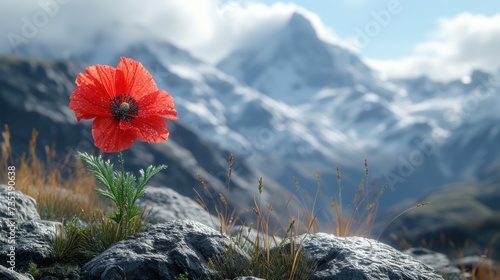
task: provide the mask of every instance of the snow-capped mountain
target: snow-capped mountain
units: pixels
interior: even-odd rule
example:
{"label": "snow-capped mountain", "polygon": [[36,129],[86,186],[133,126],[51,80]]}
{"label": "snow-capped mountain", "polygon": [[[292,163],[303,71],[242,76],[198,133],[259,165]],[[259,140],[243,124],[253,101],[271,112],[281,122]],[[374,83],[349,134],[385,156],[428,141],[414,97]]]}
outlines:
{"label": "snow-capped mountain", "polygon": [[[96,34],[95,47],[83,53],[70,53],[69,57],[87,65],[94,63],[116,65],[119,56],[127,56],[139,60],[151,71],[160,87],[170,92],[175,98],[180,122],[211,143],[232,153],[257,167],[262,173],[294,191],[292,176],[299,178],[310,193],[315,191],[315,172],[320,169],[325,186],[336,185],[335,164],[341,168],[346,192],[351,192],[364,174],[363,159],[367,158],[370,165],[370,177],[389,182],[391,192],[381,200],[383,209],[401,201],[415,199],[441,185],[462,180],[473,180],[486,168],[494,165],[499,157],[494,147],[498,139],[497,123],[500,115],[496,109],[500,103],[498,93],[500,76],[475,71],[470,77],[448,83],[436,82],[426,77],[408,80],[387,81],[363,63],[362,59],[348,50],[321,40],[306,16],[294,12],[282,27],[265,39],[235,50],[215,65],[203,61],[170,43],[153,39],[110,48],[106,38]],[[30,55],[58,58],[63,53],[54,46],[36,46],[23,52]],[[221,170],[213,176],[225,177],[225,170]]]}
{"label": "snow-capped mountain", "polygon": [[327,44],[320,40],[310,22],[302,14],[294,13],[284,27],[263,40],[259,45],[253,44],[251,48],[237,49],[216,65],[225,72],[230,74],[239,80],[275,99],[284,101],[288,104],[295,105],[310,103],[314,94],[325,87],[336,87],[351,86],[359,83],[367,85],[374,85],[373,72],[356,56],[338,46]]}

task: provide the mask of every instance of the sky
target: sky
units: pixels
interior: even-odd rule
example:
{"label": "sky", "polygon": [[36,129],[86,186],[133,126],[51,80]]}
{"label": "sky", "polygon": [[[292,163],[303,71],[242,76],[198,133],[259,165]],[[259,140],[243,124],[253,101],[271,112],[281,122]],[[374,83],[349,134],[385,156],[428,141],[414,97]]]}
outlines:
{"label": "sky", "polygon": [[[385,0],[381,1],[365,0],[283,0],[284,3],[292,3],[303,7],[317,15],[333,35],[355,49],[365,60],[368,64],[392,77],[398,78],[413,77],[427,74],[438,80],[446,81],[465,76],[473,70],[479,69],[491,72],[500,70],[500,1],[482,0],[468,1],[462,0],[414,1],[404,0]],[[270,6],[277,1],[271,0],[257,0]],[[246,2],[244,0],[232,2]]]}
{"label": "sky", "polygon": [[[500,1],[484,0],[467,1],[459,0],[420,1],[416,0],[411,1],[405,0],[396,1],[386,0],[381,1],[365,0],[297,0],[291,1],[285,0],[284,3],[293,3],[304,7],[318,15],[327,27],[342,38],[348,38],[356,35],[356,28],[362,30],[368,26],[370,21],[377,20],[375,14],[384,14],[380,11],[387,11],[390,3],[401,7],[399,12],[392,14],[388,23],[377,35],[372,38],[370,45],[362,49],[362,54],[375,59],[392,59],[404,56],[411,55],[415,46],[429,38],[439,27],[439,21],[446,18],[450,19],[462,14],[467,13],[486,16],[490,17],[500,13]],[[259,0],[259,2],[270,5],[276,2],[272,0]],[[232,2],[246,2],[244,0]],[[223,1],[228,4],[232,1]]]}
{"label": "sky", "polygon": [[98,38],[111,38],[114,43],[110,48],[115,49],[134,41],[151,39],[168,40],[203,60],[214,63],[252,38],[262,38],[282,26],[293,12],[305,14],[312,22],[319,36],[327,42],[341,45],[360,55],[367,64],[389,77],[396,78],[415,77],[425,75],[437,80],[447,81],[465,76],[475,69],[492,72],[500,69],[500,1],[492,0],[477,0],[473,1],[457,0],[422,1],[412,0],[284,0],[280,1],[262,0],[150,0],[146,1],[94,0],[40,0],[34,1],[0,0],[0,53],[10,53],[19,46],[32,45],[36,42],[51,44],[71,53],[83,50],[91,50]]}

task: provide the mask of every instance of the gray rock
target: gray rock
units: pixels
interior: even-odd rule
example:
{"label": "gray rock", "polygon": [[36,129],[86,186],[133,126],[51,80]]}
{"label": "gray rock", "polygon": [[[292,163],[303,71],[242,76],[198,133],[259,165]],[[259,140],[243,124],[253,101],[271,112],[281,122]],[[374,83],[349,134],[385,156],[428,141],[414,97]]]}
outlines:
{"label": "gray rock", "polygon": [[105,270],[101,276],[101,280],[126,280],[125,273],[121,267],[119,266],[114,265],[105,269]]}
{"label": "gray rock", "polygon": [[177,219],[196,221],[217,229],[220,223],[217,218],[211,215],[196,202],[187,196],[182,195],[171,189],[166,187],[153,187],[149,186],[146,190],[145,196],[140,199],[139,204],[144,207],[151,207],[152,209],[150,220],[151,224],[171,221]]}
{"label": "gray rock", "polygon": [[[51,247],[47,240],[56,234],[56,228],[60,227],[60,223],[56,222],[39,220],[33,220],[31,221],[27,221],[19,225],[16,224],[15,232],[16,238],[12,240],[5,234],[0,235],[0,243],[8,245],[6,246],[2,246],[0,253],[0,263],[4,264],[9,260],[9,256],[12,246],[15,250],[16,267],[18,266],[22,267],[27,266],[30,262],[37,263],[51,261],[53,258]],[[12,228],[11,225],[13,221],[5,219],[0,219],[0,227],[2,228],[2,232],[11,232]]]}
{"label": "gray rock", "polygon": [[[317,268],[313,275],[310,279],[334,279],[338,280],[367,279],[396,279],[400,280],[429,279],[443,279],[434,269],[399,251],[387,245],[374,240],[360,237],[348,237],[344,238],[324,233],[315,233],[317,234],[302,235],[295,237],[295,244],[301,243],[304,255],[317,263]],[[285,241],[286,246],[289,246],[289,241]]]}
{"label": "gray rock", "polygon": [[[7,244],[0,250],[0,263],[5,264],[11,257],[11,249],[14,248],[16,267],[26,266],[31,262],[38,263],[41,261],[46,261],[51,259],[51,251],[47,239],[55,233],[56,228],[60,223],[41,220],[36,208],[36,203],[34,199],[18,191],[11,191],[16,195],[15,206],[15,218],[8,214],[9,211],[7,203],[0,203],[0,228],[5,234],[0,235],[0,244]],[[7,201],[10,196],[8,186],[0,185],[0,200]]]}
{"label": "gray rock", "polygon": [[[9,213],[12,208],[8,203],[10,197],[16,197],[14,205],[15,213],[15,218],[18,224],[31,220],[40,220],[40,217],[38,213],[36,208],[36,204],[35,200],[31,197],[23,193],[16,190],[10,191],[9,190],[7,185],[0,185],[0,198],[2,202],[0,205],[0,218],[14,218]],[[11,195],[12,192],[15,195]]]}
{"label": "gray rock", "polygon": [[445,255],[441,253],[437,252],[424,248],[410,248],[402,252],[411,256],[425,264],[433,268],[440,273],[446,277],[446,279],[464,279],[461,273],[460,269],[453,265],[450,259]]}
{"label": "gray rock", "polygon": [[[178,275],[186,272],[194,279],[208,279],[215,273],[208,264],[208,259],[223,256],[228,246],[232,244],[228,237],[209,227],[198,222],[185,220],[175,220],[167,223],[152,225],[144,232],[130,237],[117,243],[101,254],[83,266],[81,273],[87,279],[100,279],[107,267],[115,265],[122,267],[128,280],[141,279],[175,279]],[[249,256],[244,252],[233,246],[234,255],[232,255],[231,261],[244,263],[249,260]]]}
{"label": "gray rock", "polygon": [[18,273],[9,269],[8,268],[1,265],[0,266],[0,280],[32,280],[34,279],[31,275]]}

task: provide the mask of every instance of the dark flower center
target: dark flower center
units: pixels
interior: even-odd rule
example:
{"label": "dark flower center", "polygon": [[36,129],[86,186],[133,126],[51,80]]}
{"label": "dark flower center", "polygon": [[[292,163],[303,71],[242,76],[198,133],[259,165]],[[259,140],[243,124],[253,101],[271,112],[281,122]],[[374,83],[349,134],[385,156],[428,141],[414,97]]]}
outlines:
{"label": "dark flower center", "polygon": [[126,103],[128,102],[123,102],[122,104],[121,102],[119,109],[124,112],[128,112],[130,109],[130,104]]}
{"label": "dark flower center", "polygon": [[115,121],[118,122],[121,120],[129,121],[133,119],[134,117],[138,115],[139,105],[135,99],[129,95],[125,94],[115,96],[111,102],[110,107],[114,117]]}

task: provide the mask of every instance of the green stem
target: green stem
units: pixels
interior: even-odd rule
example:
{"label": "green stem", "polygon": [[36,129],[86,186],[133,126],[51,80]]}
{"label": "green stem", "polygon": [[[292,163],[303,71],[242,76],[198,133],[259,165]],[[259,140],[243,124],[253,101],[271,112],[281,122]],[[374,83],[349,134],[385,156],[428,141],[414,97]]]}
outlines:
{"label": "green stem", "polygon": [[[119,160],[122,176],[126,175],[125,174],[124,169],[124,162],[123,155],[122,151],[119,151]],[[122,186],[123,188],[123,184],[122,182]]]}
{"label": "green stem", "polygon": [[[126,230],[128,225],[127,224],[127,217],[128,213],[126,213],[128,208],[126,199],[124,197],[126,192],[124,182],[125,178],[124,161],[123,155],[122,151],[119,151],[119,160],[121,175],[121,196],[123,200],[122,203],[125,203],[120,207],[123,209],[119,209],[121,215],[121,219],[120,224],[125,227],[123,228]],[[122,221],[123,222],[125,223],[123,225]]]}

